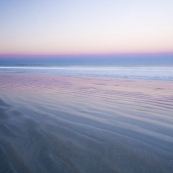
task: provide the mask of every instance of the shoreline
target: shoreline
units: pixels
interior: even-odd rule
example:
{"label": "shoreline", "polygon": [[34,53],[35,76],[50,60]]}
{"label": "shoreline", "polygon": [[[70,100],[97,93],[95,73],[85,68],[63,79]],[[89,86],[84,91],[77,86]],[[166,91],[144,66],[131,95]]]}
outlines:
{"label": "shoreline", "polygon": [[172,164],[173,160],[172,156],[173,132],[172,124],[173,124],[172,112],[173,86],[172,82],[151,81],[118,79],[105,79],[69,77],[64,77],[55,75],[51,75],[20,74],[12,73],[10,74],[0,75],[0,99],[0,109],[4,109],[0,111],[0,155],[5,159],[0,164],[0,170],[5,170],[13,172],[25,173],[50,172],[82,172],[117,173],[126,172],[130,173],[135,172],[149,172],[168,173],[173,170]]}

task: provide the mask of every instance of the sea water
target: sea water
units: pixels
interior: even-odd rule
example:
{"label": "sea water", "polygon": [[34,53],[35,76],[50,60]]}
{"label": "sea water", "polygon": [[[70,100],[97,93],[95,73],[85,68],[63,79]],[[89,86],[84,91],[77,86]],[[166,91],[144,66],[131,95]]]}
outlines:
{"label": "sea water", "polygon": [[0,67],[0,72],[7,72],[26,73],[47,74],[55,74],[63,76],[85,76],[98,77],[119,78],[139,79],[152,80],[167,80],[172,81],[173,79],[173,67],[96,67],[90,66],[92,67],[84,66],[70,66],[68,67]]}

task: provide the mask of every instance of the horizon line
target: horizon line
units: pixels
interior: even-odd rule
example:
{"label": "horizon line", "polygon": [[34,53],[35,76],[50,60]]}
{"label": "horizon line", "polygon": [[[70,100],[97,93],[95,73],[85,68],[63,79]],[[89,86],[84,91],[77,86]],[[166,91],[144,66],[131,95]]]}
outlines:
{"label": "horizon line", "polygon": [[15,53],[13,54],[9,53],[11,54],[5,53],[7,54],[0,54],[0,58],[11,57],[36,57],[34,56],[43,57],[56,57],[54,58],[59,57],[72,57],[77,56],[75,57],[85,56],[89,56],[87,57],[94,56],[121,56],[140,55],[173,55],[173,50],[171,53],[171,51],[169,52],[137,52],[121,53],[80,53],[72,54],[74,53],[68,54],[40,54],[42,53],[38,54],[15,54]]}

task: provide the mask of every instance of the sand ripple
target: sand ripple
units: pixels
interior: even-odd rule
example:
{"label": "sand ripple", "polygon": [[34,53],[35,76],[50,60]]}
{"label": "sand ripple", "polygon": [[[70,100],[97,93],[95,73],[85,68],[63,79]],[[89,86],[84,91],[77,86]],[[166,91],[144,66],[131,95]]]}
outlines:
{"label": "sand ripple", "polygon": [[0,98],[0,173],[49,173],[69,173],[100,172],[98,173],[126,172],[130,173],[135,172],[146,173],[168,173],[173,172],[173,118],[172,114],[173,110],[173,82],[163,81],[150,81],[110,79],[62,77],[54,75],[4,74],[0,78]]}

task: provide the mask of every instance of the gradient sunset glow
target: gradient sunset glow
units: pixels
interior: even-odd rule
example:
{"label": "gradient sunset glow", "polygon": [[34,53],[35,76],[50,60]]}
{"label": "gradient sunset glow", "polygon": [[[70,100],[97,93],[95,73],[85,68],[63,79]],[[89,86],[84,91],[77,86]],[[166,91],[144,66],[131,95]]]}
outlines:
{"label": "gradient sunset glow", "polygon": [[53,0],[49,1],[43,0],[36,0],[26,1],[19,0],[15,1],[0,1],[0,53],[1,57],[5,55],[76,55],[80,54],[84,55],[91,54],[117,54],[140,53],[173,53],[173,1],[169,0],[147,0],[139,1],[135,0],[131,1],[124,0],[120,1],[112,0],[97,0],[93,1],[89,0],[85,1],[76,0],[66,1],[57,1]]}

